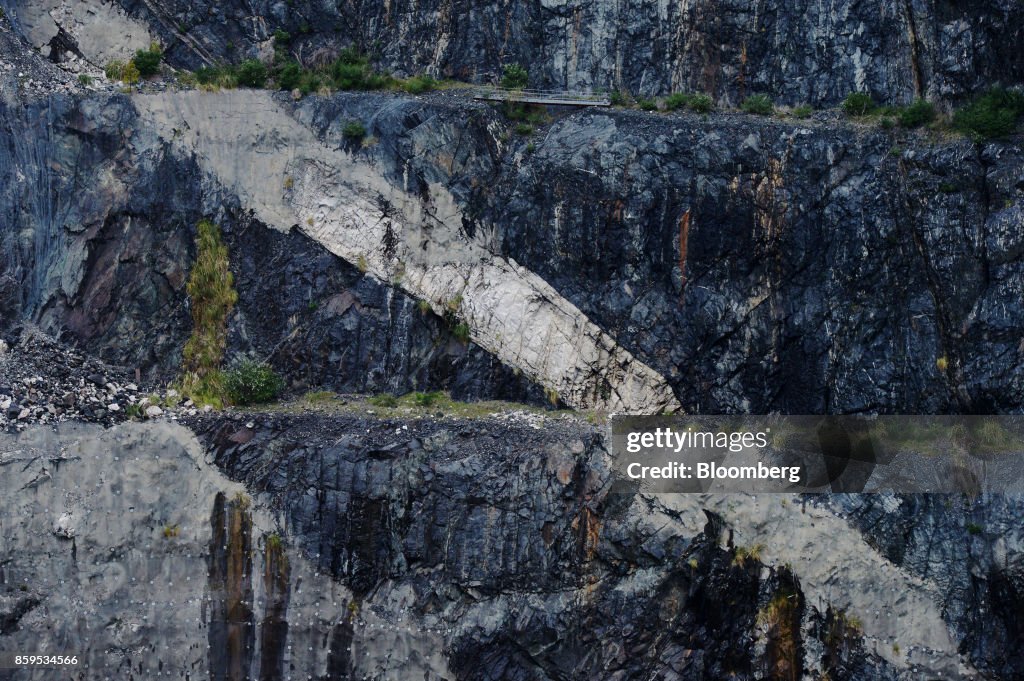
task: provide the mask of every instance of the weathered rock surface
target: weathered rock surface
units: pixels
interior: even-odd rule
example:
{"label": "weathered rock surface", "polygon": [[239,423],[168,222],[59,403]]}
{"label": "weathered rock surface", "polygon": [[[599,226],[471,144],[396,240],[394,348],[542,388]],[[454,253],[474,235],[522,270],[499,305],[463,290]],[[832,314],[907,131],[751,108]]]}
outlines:
{"label": "weathered rock surface", "polygon": [[[270,513],[252,503],[243,488],[204,463],[202,450],[187,429],[169,424],[125,424],[106,430],[94,425],[61,424],[55,431],[41,427],[14,436],[0,435],[0,636],[4,650],[42,651],[79,656],[79,667],[69,672],[50,669],[3,671],[17,679],[172,679],[285,678],[285,673],[320,676],[328,663],[321,631],[351,619],[351,592],[325,575],[290,547]],[[348,646],[361,646],[361,627]]]}
{"label": "weathered rock surface", "polygon": [[[11,180],[0,193],[15,221],[3,234],[7,306],[54,333],[64,332],[124,364],[170,370],[189,326],[182,287],[191,261],[191,226],[204,214],[219,221],[237,255],[236,271],[245,299],[232,323],[233,350],[287,348],[298,358],[274,357],[304,383],[367,390],[464,386],[464,396],[520,397],[530,391],[488,355],[573,404],[654,411],[677,403],[692,411],[820,413],[824,411],[1003,412],[1019,410],[1024,389],[1020,318],[1024,179],[1020,141],[988,144],[873,129],[823,116],[810,122],[784,122],[734,114],[661,116],[632,112],[584,112],[562,116],[527,142],[507,137],[513,125],[492,108],[449,96],[341,95],[292,103],[287,96],[237,92],[59,99],[25,110],[4,109],[5,125],[20,130],[43,115],[45,135],[12,138],[0,152],[0,170]],[[354,145],[341,131],[348,120],[364,121],[376,144]],[[322,254],[301,236],[261,235],[263,224],[283,230],[293,226],[350,264]],[[458,322],[484,353],[447,340]],[[379,281],[423,299],[432,311],[421,320],[412,300]],[[106,178],[87,187],[74,184],[82,177]],[[357,292],[363,269],[376,277]],[[277,244],[275,252],[252,246],[265,239]]]}
{"label": "weathered rock surface", "polygon": [[[404,421],[262,414],[231,419],[203,418],[190,421],[219,467],[277,509],[298,547],[357,594],[415,593],[406,616],[445,630],[445,651],[458,678],[645,678],[654,670],[673,678],[779,678],[779,637],[786,637],[798,669],[839,678],[1012,678],[1021,672],[1012,641],[1018,619],[1006,607],[1019,601],[1011,585],[1018,579],[1020,500],[1001,497],[951,505],[945,509],[915,506],[914,500],[864,496],[800,498],[781,496],[611,494],[610,460],[600,432],[573,420],[545,419],[536,430],[508,417],[467,422],[456,419]],[[970,536],[975,545],[967,556],[959,550],[969,518],[986,513],[987,532]],[[879,540],[924,549],[920,561],[894,560]],[[781,594],[794,604],[791,623],[780,625],[770,603]],[[981,597],[972,574],[988,574],[1001,599]],[[909,534],[927,537],[927,545],[897,539]]]}
{"label": "weathered rock surface", "polygon": [[409,76],[423,71],[471,81],[495,80],[504,64],[516,62],[528,66],[533,87],[625,89],[640,94],[666,94],[672,91],[700,90],[734,105],[751,93],[768,93],[784,104],[835,105],[852,91],[867,91],[890,103],[906,103],[918,96],[953,101],[998,82],[1008,85],[1024,83],[1024,8],[1015,0],[988,0],[966,3],[935,3],[918,0],[819,3],[770,0],[698,0],[691,2],[568,2],[557,0],[497,4],[479,1],[456,3],[448,0],[330,3],[296,0],[292,2],[217,2],[120,0],[100,6],[78,0],[10,0],[6,3],[39,47],[52,57],[79,52],[100,65],[111,55],[123,55],[155,38],[165,44],[171,63],[195,68],[205,63],[265,55],[272,50],[272,34],[280,29],[291,33],[290,52],[310,64],[329,60],[347,45],[359,45],[383,66]]}
{"label": "weathered rock surface", "polygon": [[[522,140],[499,110],[447,92],[419,98],[390,94],[292,98],[263,92],[126,95],[77,89],[0,23],[0,330],[12,345],[0,358],[0,380],[20,378],[14,424],[43,420],[31,400],[53,403],[53,387],[81,379],[80,355],[13,342],[26,321],[155,381],[174,375],[190,323],[185,294],[196,221],[211,217],[223,229],[241,299],[229,322],[229,350],[267,356],[297,390],[315,386],[370,391],[448,388],[466,397],[559,398],[575,406],[737,412],[1017,412],[1023,408],[1024,162],[1019,139],[985,145],[924,133],[887,132],[820,113],[809,121],[613,112],[559,114]],[[655,496],[610,493],[610,458],[601,431],[572,419],[394,420],[253,413],[185,418],[198,437],[168,422],[27,429],[0,437],[0,645],[64,648],[117,678],[439,678],[484,679],[646,678],[1015,679],[1024,675],[1021,500],[1009,498]],[[729,101],[771,83],[786,101],[832,102],[857,86],[898,101],[922,92],[952,100],[990,81],[1020,82],[1020,54],[1004,50],[1020,29],[1020,4],[997,0],[970,6],[808,6],[797,21],[775,6],[685,5],[640,18],[647,7],[462,6],[434,6],[354,8],[359,21],[339,24],[327,8],[309,33],[298,30],[310,7],[125,2],[96,10],[110,26],[75,20],[89,3],[3,3],[30,37],[44,36],[52,60],[105,48],[116,33],[164,38],[174,64],[221,58],[230,39],[241,54],[261,50],[277,25],[292,30],[304,58],[374,32],[402,37],[378,48],[383,64],[455,73],[474,58],[490,71],[515,56],[543,83],[623,85],[643,92],[700,86]],[[695,26],[679,46],[648,54],[618,29],[623,17],[647,28]],[[501,16],[512,41],[505,54],[457,35]],[[572,14],[595,40],[565,52],[549,34]],[[123,382],[102,376],[84,394],[116,398]],[[347,121],[362,121],[370,136],[360,143],[343,134]],[[104,424],[128,415],[118,401],[96,417]],[[791,43],[792,35],[815,41],[814,57]]]}

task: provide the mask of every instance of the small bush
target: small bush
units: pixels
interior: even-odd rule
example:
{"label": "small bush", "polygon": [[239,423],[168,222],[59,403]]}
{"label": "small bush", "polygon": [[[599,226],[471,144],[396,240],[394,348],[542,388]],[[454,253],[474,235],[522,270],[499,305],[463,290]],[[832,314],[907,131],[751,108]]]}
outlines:
{"label": "small bush", "polygon": [[346,90],[350,90],[363,89],[366,75],[366,67],[361,64],[355,64],[344,62],[339,59],[335,64],[333,68],[333,73],[335,84],[339,89]]}
{"label": "small bush", "polygon": [[863,92],[855,92],[848,95],[842,103],[842,109],[848,115],[854,117],[859,117],[869,115],[875,111],[876,106],[870,94]]}
{"label": "small bush", "polygon": [[303,71],[299,86],[299,89],[304,96],[320,89],[323,81],[319,75],[313,72]]}
{"label": "small bush", "polygon": [[224,374],[224,384],[227,395],[231,402],[238,405],[260,404],[272,401],[281,391],[284,387],[284,382],[278,374],[267,364],[250,358],[246,358],[236,362],[232,368]]}
{"label": "small bush", "polygon": [[337,61],[337,63],[348,64],[366,65],[368,62],[368,58],[363,55],[358,48],[354,46],[350,46],[343,49],[339,54]]}
{"label": "small bush", "polygon": [[741,110],[747,113],[758,115],[771,115],[774,111],[774,107],[770,98],[765,94],[748,96],[741,104]]}
{"label": "small bush", "polygon": [[123,70],[122,80],[129,85],[133,85],[139,82],[140,78],[140,74],[137,67],[133,61],[129,61]]}
{"label": "small bush", "polygon": [[621,91],[613,91],[610,95],[610,103],[614,106],[627,106],[630,100],[629,95]]}
{"label": "small bush", "polygon": [[887,117],[883,117],[880,121],[880,126],[884,129],[888,130],[895,127],[895,122],[893,118]]}
{"label": "small bush", "polygon": [[154,45],[148,50],[137,50],[132,61],[134,62],[142,78],[147,78],[151,77],[157,73],[159,69],[159,65],[162,58],[162,53],[158,46]]}
{"label": "small bush", "polygon": [[658,109],[657,104],[655,100],[650,98],[640,98],[637,103],[640,109],[646,111],[653,111]]}
{"label": "small bush", "polygon": [[530,136],[533,132],[533,128],[531,124],[525,123],[518,123],[515,127],[515,131],[517,135],[524,136]]}
{"label": "small bush", "polygon": [[438,392],[414,392],[412,396],[413,398],[413,403],[418,407],[428,408],[432,406],[440,399],[444,397],[444,393]]}
{"label": "small bush", "polygon": [[417,304],[418,309],[421,314],[427,314],[431,312],[432,308],[430,304],[427,300],[420,300]]}
{"label": "small bush", "polygon": [[212,67],[201,67],[194,72],[194,75],[198,83],[202,85],[210,85],[216,82],[221,74],[220,68]]}
{"label": "small bush", "polygon": [[810,117],[813,112],[813,108],[809,105],[801,105],[792,109],[791,114],[794,118],[801,119],[805,119]]}
{"label": "small bush", "polygon": [[1017,92],[996,88],[989,91],[964,108],[954,113],[953,124],[954,128],[971,136],[976,139],[997,139],[1014,133],[1018,119],[1024,114],[1024,94]]}
{"label": "small bush", "polygon": [[350,141],[360,141],[366,136],[367,132],[365,127],[360,121],[354,120],[350,120],[343,126],[342,133],[344,138]]}
{"label": "small bush", "polygon": [[104,73],[107,79],[112,80],[121,80],[126,65],[123,61],[117,60],[112,60],[107,63],[104,69]]}
{"label": "small bush", "polygon": [[284,47],[290,44],[291,39],[291,35],[286,31],[282,29],[278,29],[274,31],[273,36],[275,44],[275,47]]}
{"label": "small bush", "polygon": [[276,79],[280,89],[291,91],[297,88],[301,85],[303,73],[301,66],[297,62],[291,61],[282,66],[278,72]]}
{"label": "small bush", "polygon": [[437,83],[430,75],[422,75],[407,79],[402,85],[403,90],[411,94],[420,94],[436,89]]}
{"label": "small bush", "polygon": [[518,64],[508,64],[504,66],[501,82],[501,87],[512,89],[521,89],[526,87],[528,83],[528,71],[523,67]]}
{"label": "small bush", "polygon": [[470,329],[467,323],[461,321],[452,328],[452,335],[461,342],[464,343],[468,342],[470,335]]}
{"label": "small bush", "polygon": [[80,74],[78,77],[79,84],[85,87],[91,86],[93,82],[93,77],[87,74]]}
{"label": "small bush", "polygon": [[934,121],[936,117],[935,106],[926,100],[918,99],[899,113],[899,121],[901,126],[907,128],[916,128],[925,125]]}
{"label": "small bush", "polygon": [[983,528],[979,525],[975,523],[969,523],[966,528],[969,534],[974,535],[979,535],[983,533]]}
{"label": "small bush", "polygon": [[397,398],[394,395],[383,393],[369,398],[368,401],[371,405],[380,407],[393,408],[397,406],[398,402]]}
{"label": "small bush", "polygon": [[671,111],[686,107],[691,102],[691,95],[684,93],[672,93],[664,100],[665,109]]}
{"label": "small bush", "polygon": [[714,107],[714,102],[710,95],[701,93],[693,95],[690,99],[689,106],[695,112],[705,114],[711,112]]}
{"label": "small bush", "polygon": [[240,85],[252,88],[259,88],[263,87],[267,79],[268,75],[266,67],[263,63],[255,59],[249,59],[244,61],[239,65],[237,73],[237,80]]}

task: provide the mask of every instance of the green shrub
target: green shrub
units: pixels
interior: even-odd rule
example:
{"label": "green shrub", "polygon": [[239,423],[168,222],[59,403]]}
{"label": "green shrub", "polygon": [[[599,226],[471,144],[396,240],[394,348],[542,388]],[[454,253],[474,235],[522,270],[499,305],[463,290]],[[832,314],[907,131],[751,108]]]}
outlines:
{"label": "green shrub", "polygon": [[303,74],[301,66],[296,61],[290,61],[282,66],[278,72],[276,80],[280,88],[284,90],[293,90],[298,88],[301,83]]}
{"label": "green shrub", "polygon": [[282,29],[278,29],[274,31],[273,36],[275,43],[275,47],[283,47],[288,45],[291,40],[291,35],[286,31]]}
{"label": "green shrub", "polygon": [[366,67],[361,64],[355,64],[344,62],[339,59],[335,64],[333,68],[333,73],[335,84],[339,89],[346,90],[350,90],[363,89],[366,72]]}
{"label": "green shrub", "polygon": [[691,102],[691,95],[684,93],[672,93],[664,100],[665,109],[671,111],[686,107]]}
{"label": "green shrub", "polygon": [[771,115],[774,111],[774,107],[772,101],[767,95],[760,94],[758,95],[751,95],[744,100],[741,105],[741,110],[747,113],[758,115]]}
{"label": "green shrub", "polygon": [[107,79],[112,80],[121,80],[126,65],[125,62],[118,60],[113,60],[108,62],[104,68],[104,73]]}
{"label": "green shrub", "polygon": [[412,396],[414,404],[419,407],[428,408],[432,406],[440,399],[444,397],[444,393],[440,392],[414,392]]}
{"label": "green shrub", "polygon": [[403,90],[411,94],[419,94],[434,90],[438,84],[430,75],[420,75],[407,79],[402,85]]}
{"label": "green shrub", "polygon": [[710,95],[701,93],[691,96],[689,103],[689,107],[694,111],[698,113],[708,113],[712,111],[714,107],[714,102]]}
{"label": "green shrub", "polygon": [[352,141],[360,141],[366,136],[367,132],[365,126],[360,121],[352,120],[346,123],[342,129],[342,133],[345,139]]}
{"label": "green shrub", "polygon": [[801,119],[805,119],[810,117],[813,112],[813,108],[809,105],[801,105],[792,109],[791,114],[794,118]]}
{"label": "green shrub", "polygon": [[79,83],[84,87],[87,87],[93,84],[93,77],[87,74],[79,74],[78,79]]}
{"label": "green shrub", "polygon": [[122,75],[122,79],[126,84],[132,85],[138,82],[140,78],[140,74],[137,67],[133,61],[129,61],[125,67]]}
{"label": "green shrub", "polygon": [[350,46],[345,48],[340,52],[336,63],[352,65],[366,65],[368,62],[368,58],[363,55],[358,48],[354,46]]}
{"label": "green shrub", "polygon": [[394,395],[383,393],[369,398],[368,401],[372,405],[380,407],[393,408],[397,406],[398,402],[397,398]]}
{"label": "green shrub", "polygon": [[232,404],[241,405],[260,404],[272,401],[284,389],[284,381],[269,365],[251,358],[244,358],[233,363],[232,367],[224,374],[224,384],[227,395]]}
{"label": "green shrub", "polygon": [[849,94],[842,103],[842,109],[848,115],[854,117],[866,116],[872,113],[876,110],[876,106],[870,94],[863,92],[855,92]]}
{"label": "green shrub", "polygon": [[121,81],[131,85],[137,83],[140,77],[140,73],[137,67],[133,61],[125,62],[118,60],[113,60],[105,66],[104,73],[108,79]]}
{"label": "green shrub", "polygon": [[953,123],[954,128],[971,136],[976,139],[996,139],[1012,134],[1016,127],[1018,119],[1024,114],[1024,94],[999,88],[994,88],[954,114]]}
{"label": "green shrub", "polygon": [[637,102],[640,109],[646,111],[653,111],[658,109],[657,104],[655,100],[651,98],[640,98]]}
{"label": "green shrub", "polygon": [[530,124],[526,123],[518,123],[515,127],[515,131],[517,135],[524,136],[530,136],[533,132],[533,128]]}
{"label": "green shrub", "polygon": [[371,90],[377,90],[389,88],[394,86],[396,82],[394,78],[389,74],[383,74],[377,73],[371,70],[367,74],[364,80],[364,89]]}
{"label": "green shrub", "polygon": [[901,126],[907,128],[916,128],[925,125],[934,121],[936,117],[935,106],[926,100],[918,99],[899,113],[899,121]]}
{"label": "green shrub", "polygon": [[194,75],[198,83],[202,85],[210,85],[215,83],[221,74],[221,70],[215,67],[201,67],[194,72]]}
{"label": "green shrub", "polygon": [[895,122],[893,118],[887,117],[883,117],[880,121],[880,126],[884,129],[891,129],[895,126]]}
{"label": "green shrub", "polygon": [[220,231],[214,223],[204,219],[197,224],[196,256],[186,288],[190,300],[193,325],[192,334],[182,350],[182,376],[179,382],[181,392],[190,397],[198,404],[222,405],[224,394],[223,376],[219,369],[225,348],[227,319],[237,300],[237,294],[233,286],[233,276],[229,268],[228,250],[221,240]]}
{"label": "green shrub", "polygon": [[610,95],[610,103],[614,106],[627,106],[630,100],[629,95],[621,91],[613,91]]}
{"label": "green shrub", "polygon": [[307,71],[303,71],[299,86],[299,90],[305,95],[319,90],[322,85],[322,80],[320,76],[314,72]]}
{"label": "green shrub", "polygon": [[470,335],[470,329],[468,324],[464,322],[460,322],[452,328],[452,333],[454,337],[463,343],[468,342]]}
{"label": "green shrub", "polygon": [[132,61],[134,62],[142,78],[148,78],[154,75],[158,72],[162,54],[158,46],[154,45],[148,50],[137,50]]}
{"label": "green shrub", "polygon": [[237,80],[240,85],[253,88],[259,88],[263,87],[267,79],[268,75],[266,66],[258,60],[254,59],[249,59],[242,62],[239,66],[237,72]]}
{"label": "green shrub", "polygon": [[355,53],[350,52],[346,54],[343,50],[343,55],[337,59],[331,68],[331,72],[336,88],[343,90],[373,90],[382,89],[393,84],[395,80],[389,76],[375,73],[367,64],[365,58]]}
{"label": "green shrub", "polygon": [[501,83],[501,87],[512,89],[521,89],[526,87],[528,83],[528,71],[517,63],[504,65]]}

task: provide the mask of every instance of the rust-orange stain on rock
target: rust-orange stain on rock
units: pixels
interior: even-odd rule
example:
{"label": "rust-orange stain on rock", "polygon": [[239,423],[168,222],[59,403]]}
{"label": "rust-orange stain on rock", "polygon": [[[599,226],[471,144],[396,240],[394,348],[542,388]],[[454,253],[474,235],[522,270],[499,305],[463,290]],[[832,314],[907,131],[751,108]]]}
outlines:
{"label": "rust-orange stain on rock", "polygon": [[587,506],[583,506],[580,512],[573,521],[572,526],[576,533],[583,562],[589,562],[593,560],[598,546],[601,524],[597,514]]}

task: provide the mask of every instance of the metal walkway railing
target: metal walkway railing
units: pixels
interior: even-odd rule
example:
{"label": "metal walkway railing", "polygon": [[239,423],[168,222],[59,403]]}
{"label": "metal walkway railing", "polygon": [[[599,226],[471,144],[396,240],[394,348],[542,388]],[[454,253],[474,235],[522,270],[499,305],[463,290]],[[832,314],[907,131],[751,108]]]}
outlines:
{"label": "metal walkway railing", "polygon": [[529,89],[511,89],[498,87],[486,86],[476,88],[473,95],[474,99],[493,101],[510,101],[534,104],[574,106],[610,106],[611,102],[607,95],[581,92],[533,90]]}

